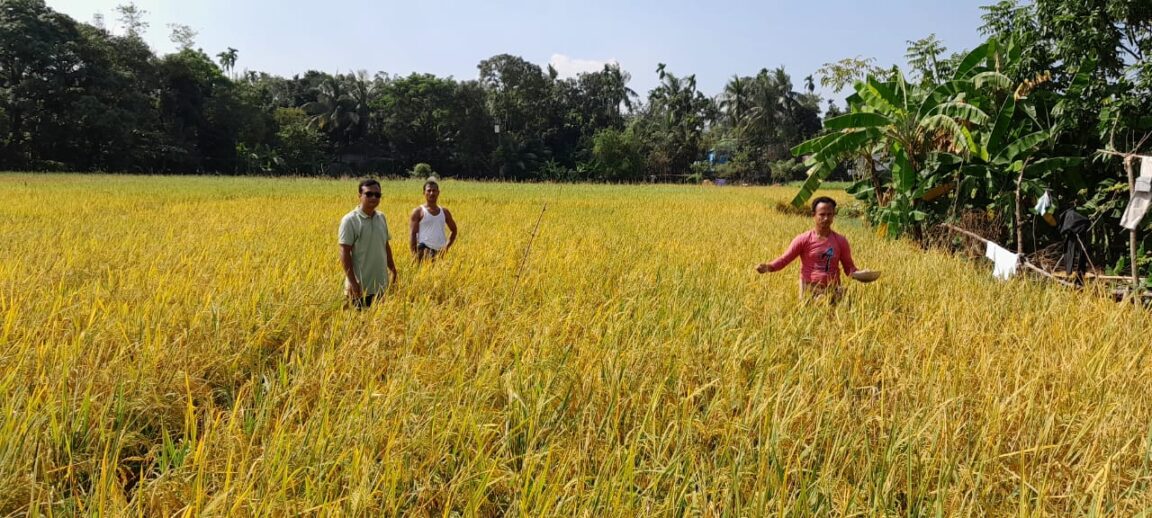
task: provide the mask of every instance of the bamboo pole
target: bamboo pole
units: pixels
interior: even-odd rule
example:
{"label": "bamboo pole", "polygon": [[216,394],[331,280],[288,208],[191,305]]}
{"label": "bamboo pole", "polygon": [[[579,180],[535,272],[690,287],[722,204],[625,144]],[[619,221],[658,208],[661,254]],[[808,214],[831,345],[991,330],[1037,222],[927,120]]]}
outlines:
{"label": "bamboo pole", "polygon": [[1124,153],[1110,150],[1102,149],[1095,151],[1100,154],[1122,157],[1152,158],[1152,157],[1144,155],[1133,153]]}
{"label": "bamboo pole", "polygon": [[[1123,158],[1124,166],[1128,179],[1130,199],[1135,196],[1135,178],[1133,162],[1135,158],[1150,158],[1149,156],[1132,153],[1123,153],[1106,149],[1099,149],[1096,153],[1107,155],[1118,156]],[[1131,279],[1133,292],[1135,293],[1139,285],[1139,270],[1137,262],[1137,229],[1130,229],[1129,234],[1130,259],[1132,272]],[[1136,147],[1139,148],[1149,137],[1145,136]]]}
{"label": "bamboo pole", "polygon": [[[1134,228],[1129,231],[1130,256],[1132,275],[1132,288],[1135,292],[1139,283],[1137,256],[1137,230]],[[1134,199],[1136,195],[1135,186],[1135,179],[1133,163],[1135,155],[1129,155],[1124,159],[1124,164],[1128,179],[1130,199]]]}
{"label": "bamboo pole", "polygon": [[[1056,277],[1043,269],[1031,263],[1021,255],[1020,263],[1027,268],[1047,278],[1052,281],[1067,287],[1077,288],[1078,286],[1073,283],[1065,281]],[[949,224],[942,224],[941,226],[948,229],[968,236],[982,242],[996,244],[996,243],[974,233]]]}

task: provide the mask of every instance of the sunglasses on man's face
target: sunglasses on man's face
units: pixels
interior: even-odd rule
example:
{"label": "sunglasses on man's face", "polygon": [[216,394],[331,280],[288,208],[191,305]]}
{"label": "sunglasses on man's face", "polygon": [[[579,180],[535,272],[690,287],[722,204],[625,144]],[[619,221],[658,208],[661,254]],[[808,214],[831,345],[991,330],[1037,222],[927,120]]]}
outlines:
{"label": "sunglasses on man's face", "polygon": [[362,193],[362,195],[371,198],[380,198],[382,194],[381,192],[369,191],[367,191]]}

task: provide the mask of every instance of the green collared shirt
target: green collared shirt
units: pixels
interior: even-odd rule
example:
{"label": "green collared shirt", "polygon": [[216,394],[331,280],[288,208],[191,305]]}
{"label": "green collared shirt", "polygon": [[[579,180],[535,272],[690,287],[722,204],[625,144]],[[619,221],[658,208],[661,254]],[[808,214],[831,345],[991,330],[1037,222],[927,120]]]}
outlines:
{"label": "green collared shirt", "polygon": [[339,228],[339,244],[352,246],[352,259],[354,272],[365,295],[382,293],[389,286],[389,274],[386,247],[390,238],[387,223],[382,213],[378,211],[370,217],[357,207],[342,218]]}

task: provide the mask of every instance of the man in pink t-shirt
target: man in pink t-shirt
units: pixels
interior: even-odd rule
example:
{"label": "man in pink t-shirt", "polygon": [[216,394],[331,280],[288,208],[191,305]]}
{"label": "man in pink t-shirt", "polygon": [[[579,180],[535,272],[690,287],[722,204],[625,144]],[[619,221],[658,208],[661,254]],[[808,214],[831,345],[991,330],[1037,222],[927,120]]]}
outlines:
{"label": "man in pink t-shirt", "polygon": [[842,292],[840,285],[840,270],[842,266],[845,275],[852,275],[857,269],[853,261],[849,244],[845,237],[831,230],[836,210],[836,201],[827,197],[819,197],[812,201],[814,228],[795,237],[784,254],[771,262],[758,265],[755,270],[760,273],[775,272],[785,267],[798,257],[801,261],[800,283],[801,293],[810,292],[817,295],[830,293],[834,302],[839,299]]}

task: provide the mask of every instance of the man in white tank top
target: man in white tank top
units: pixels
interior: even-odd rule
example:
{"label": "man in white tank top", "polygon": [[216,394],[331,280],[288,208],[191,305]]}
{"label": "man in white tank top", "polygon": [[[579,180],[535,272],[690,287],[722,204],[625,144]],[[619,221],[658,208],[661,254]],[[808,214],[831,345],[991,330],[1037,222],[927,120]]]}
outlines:
{"label": "man in white tank top", "polygon": [[[438,205],[439,187],[437,182],[429,179],[424,185],[423,191],[426,203],[413,209],[410,220],[410,249],[418,263],[426,258],[434,259],[449,249],[457,238],[457,226],[449,210]],[[446,235],[445,228],[449,231],[451,235]]]}

